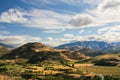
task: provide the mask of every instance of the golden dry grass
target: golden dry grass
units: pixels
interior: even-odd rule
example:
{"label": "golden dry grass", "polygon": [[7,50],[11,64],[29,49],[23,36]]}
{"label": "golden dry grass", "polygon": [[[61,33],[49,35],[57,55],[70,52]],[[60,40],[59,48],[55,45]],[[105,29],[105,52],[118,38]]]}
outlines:
{"label": "golden dry grass", "polygon": [[16,80],[12,78],[12,77],[4,75],[0,75],[0,80]]}
{"label": "golden dry grass", "polygon": [[82,76],[79,74],[68,74],[68,76],[71,76],[75,78],[80,78]]}
{"label": "golden dry grass", "polygon": [[69,57],[63,54],[60,54],[64,59],[68,61],[77,62],[78,60],[73,59],[69,58],[67,58]]}
{"label": "golden dry grass", "polygon": [[82,66],[78,68],[83,71],[92,72],[97,74],[101,74],[110,75],[110,74],[115,75],[120,75],[120,67],[111,67],[97,66],[88,66],[84,67]]}
{"label": "golden dry grass", "polygon": [[90,64],[85,63],[87,64],[75,64],[74,68],[75,67],[76,68],[89,66],[93,66],[95,64],[88,63]]}
{"label": "golden dry grass", "polygon": [[106,55],[102,55],[95,58],[96,60],[105,59],[113,59],[120,60],[120,54],[104,54]]}

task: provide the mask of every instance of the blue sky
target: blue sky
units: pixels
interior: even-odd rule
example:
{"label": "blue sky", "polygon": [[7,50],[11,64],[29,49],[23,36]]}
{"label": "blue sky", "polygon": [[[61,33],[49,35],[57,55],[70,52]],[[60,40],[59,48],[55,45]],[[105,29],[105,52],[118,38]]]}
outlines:
{"label": "blue sky", "polygon": [[30,42],[41,42],[48,45],[55,46],[73,41],[85,41],[94,40],[110,42],[119,42],[120,40],[120,0],[9,0],[11,1],[5,0],[0,0],[0,43],[17,46]]}

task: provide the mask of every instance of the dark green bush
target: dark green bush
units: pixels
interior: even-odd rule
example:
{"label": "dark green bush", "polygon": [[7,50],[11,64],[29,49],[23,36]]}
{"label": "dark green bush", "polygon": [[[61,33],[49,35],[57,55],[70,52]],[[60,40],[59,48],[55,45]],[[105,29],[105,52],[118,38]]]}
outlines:
{"label": "dark green bush", "polygon": [[1,67],[0,70],[0,72],[4,72],[8,70],[4,67]]}
{"label": "dark green bush", "polygon": [[104,66],[116,66],[117,64],[117,63],[109,61],[107,61],[103,59],[102,59],[98,61],[95,61],[95,65]]}
{"label": "dark green bush", "polygon": [[[101,76],[99,76],[95,75],[93,78],[93,80],[103,80]],[[104,79],[104,76],[103,77]]]}
{"label": "dark green bush", "polygon": [[107,75],[103,78],[105,78],[105,80],[120,80],[120,76],[111,75]]}
{"label": "dark green bush", "polygon": [[36,79],[37,77],[37,75],[36,74],[28,73],[22,73],[21,76],[22,78],[29,79]]}
{"label": "dark green bush", "polygon": [[46,76],[46,80],[66,80],[60,75],[56,76]]}

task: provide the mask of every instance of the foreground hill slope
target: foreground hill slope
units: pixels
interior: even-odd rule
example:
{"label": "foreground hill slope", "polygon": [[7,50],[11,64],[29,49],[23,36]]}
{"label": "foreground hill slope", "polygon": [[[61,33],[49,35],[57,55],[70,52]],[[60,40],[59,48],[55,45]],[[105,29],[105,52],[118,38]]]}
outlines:
{"label": "foreground hill slope", "polygon": [[2,59],[14,59],[18,58],[16,59],[22,58],[29,59],[29,62],[34,62],[34,63],[38,62],[49,61],[55,61],[59,62],[64,61],[74,61],[89,58],[79,52],[75,51],[65,50],[60,50],[51,48],[41,43],[36,42],[34,43],[28,43],[13,50],[10,54],[5,54],[7,55],[2,56]]}

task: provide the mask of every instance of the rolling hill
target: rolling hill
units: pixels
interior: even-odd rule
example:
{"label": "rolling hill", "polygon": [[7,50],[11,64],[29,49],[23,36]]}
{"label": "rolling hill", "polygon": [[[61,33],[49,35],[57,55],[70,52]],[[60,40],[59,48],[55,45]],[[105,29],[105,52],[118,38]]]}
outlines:
{"label": "rolling hill", "polygon": [[96,64],[94,65],[105,66],[120,66],[120,54],[119,53],[117,54],[106,54],[98,56],[92,59],[95,59],[92,61]]}
{"label": "rolling hill", "polygon": [[54,49],[47,46],[41,43],[36,42],[34,43],[28,43],[13,50],[13,52],[12,50],[10,54],[7,54],[1,57],[3,59],[21,59],[19,58],[29,59],[29,62],[33,63],[40,62],[49,61],[47,62],[52,61],[58,62],[65,61],[75,61],[88,58],[89,57],[87,57],[79,52],[78,51],[62,50]]}

